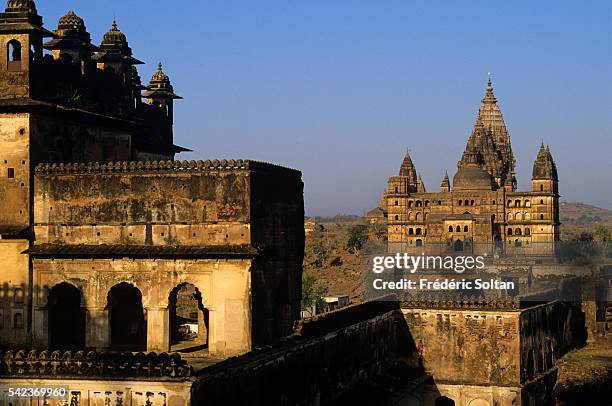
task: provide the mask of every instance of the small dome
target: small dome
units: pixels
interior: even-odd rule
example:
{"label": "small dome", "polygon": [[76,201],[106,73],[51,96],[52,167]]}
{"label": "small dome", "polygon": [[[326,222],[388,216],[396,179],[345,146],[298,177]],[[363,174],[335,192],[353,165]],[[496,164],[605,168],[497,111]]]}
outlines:
{"label": "small dome", "polygon": [[112,45],[127,46],[127,39],[125,35],[118,28],[116,21],[113,21],[112,27],[103,37],[102,45]]}
{"label": "small dome", "polygon": [[150,83],[157,82],[168,82],[168,84],[170,80],[168,76],[164,73],[163,68],[161,63],[159,63],[156,71],[151,78]]}
{"label": "small dome", "polygon": [[32,13],[37,13],[35,2],[32,0],[9,0],[7,4],[6,11],[28,11]]}
{"label": "small dome", "polygon": [[460,169],[455,175],[453,181],[453,190],[485,190],[489,191],[493,190],[493,179],[489,173],[478,166],[468,165]]}
{"label": "small dome", "polygon": [[74,30],[80,32],[85,32],[85,27],[84,20],[80,17],[76,15],[73,11],[69,11],[66,15],[60,18],[58,26],[58,30]]}

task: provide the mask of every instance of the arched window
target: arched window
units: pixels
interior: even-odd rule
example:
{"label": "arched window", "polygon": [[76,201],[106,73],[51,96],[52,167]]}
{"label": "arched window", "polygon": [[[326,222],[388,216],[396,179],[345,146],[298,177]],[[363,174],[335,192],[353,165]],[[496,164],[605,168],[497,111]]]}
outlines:
{"label": "arched window", "polygon": [[396,185],[395,189],[395,193],[398,193],[398,188]]}
{"label": "arched window", "polygon": [[469,205],[469,202],[466,198],[464,201],[464,205],[467,205],[465,206]]}
{"label": "arched window", "polygon": [[422,229],[420,228],[416,228],[416,235],[422,235]]}
{"label": "arched window", "polygon": [[21,71],[21,56],[22,48],[21,44],[18,40],[14,39],[9,41],[7,45],[7,67],[8,71],[12,71],[14,72]]}
{"label": "arched window", "polygon": [[515,216],[515,220],[519,221],[523,218],[522,217],[521,213],[516,213]]}
{"label": "arched window", "polygon": [[413,201],[409,201],[408,203],[408,207],[411,208],[413,207]]}
{"label": "arched window", "polygon": [[515,207],[520,207],[521,205],[521,201],[519,200],[515,200]]}
{"label": "arched window", "polygon": [[474,206],[475,202],[474,200],[471,200],[470,203],[471,206]]}
{"label": "arched window", "polygon": [[519,236],[522,235],[522,232],[520,228],[516,228],[515,231],[515,235]]}
{"label": "arched window", "polygon": [[521,241],[518,239],[516,239],[515,242],[515,247],[521,247],[522,245]]}
{"label": "arched window", "polygon": [[417,239],[416,241],[416,245],[417,247],[421,247],[423,244],[422,239]]}
{"label": "arched window", "polygon": [[528,227],[526,228],[525,229],[525,233],[523,233],[527,236],[531,235],[530,234],[530,228]]}
{"label": "arched window", "polygon": [[415,213],[411,212],[409,214],[409,220],[414,220],[414,214]]}
{"label": "arched window", "polygon": [[529,207],[531,206],[530,201],[531,200],[526,200],[525,203],[525,207]]}
{"label": "arched window", "polygon": [[23,318],[23,314],[21,313],[15,313],[13,319],[13,328],[16,329],[23,329],[24,325]]}
{"label": "arched window", "polygon": [[417,201],[416,202],[416,207],[420,207],[422,206],[422,202],[419,200]]}
{"label": "arched window", "polygon": [[449,226],[448,228],[448,232],[453,232],[453,226]]}
{"label": "arched window", "polygon": [[513,220],[513,216],[512,213],[508,213],[507,217],[508,221],[512,221]]}
{"label": "arched window", "polygon": [[414,230],[413,228],[409,228],[409,233],[407,234],[412,235],[414,234]]}
{"label": "arched window", "polygon": [[530,220],[530,213],[525,213],[525,215],[524,219],[526,220]]}
{"label": "arched window", "polygon": [[462,204],[462,200],[459,200],[458,203],[459,206],[463,205]]}
{"label": "arched window", "polygon": [[494,199],[491,204],[494,205],[496,205],[496,201]]}
{"label": "arched window", "polygon": [[540,185],[540,191],[544,191],[544,186],[542,185]]}
{"label": "arched window", "polygon": [[540,220],[544,220],[544,215],[542,214],[540,214]]}
{"label": "arched window", "polygon": [[468,232],[469,228],[467,225],[465,227],[464,225],[464,230],[462,231],[467,232]]}
{"label": "arched window", "polygon": [[507,233],[509,236],[512,236],[513,232],[514,231],[510,228],[508,228]]}
{"label": "arched window", "polygon": [[456,232],[461,232],[461,227],[462,226],[458,225],[456,227]]}
{"label": "arched window", "polygon": [[398,206],[399,203],[396,199],[395,202],[395,206]]}
{"label": "arched window", "polygon": [[540,204],[544,204],[544,200],[542,198],[540,201]]}
{"label": "arched window", "polygon": [[416,215],[416,221],[419,221],[421,217],[421,213],[417,212]]}
{"label": "arched window", "polygon": [[430,213],[425,213],[424,216],[424,220],[427,221],[429,214]]}
{"label": "arched window", "polygon": [[442,205],[442,201],[440,199],[438,202],[438,205]]}
{"label": "arched window", "polygon": [[509,208],[511,206],[512,202],[511,200],[508,200],[507,205]]}
{"label": "arched window", "polygon": [[399,216],[397,215],[395,215],[395,220],[399,220]]}
{"label": "arched window", "polygon": [[429,202],[427,199],[424,204],[426,208],[429,204]]}

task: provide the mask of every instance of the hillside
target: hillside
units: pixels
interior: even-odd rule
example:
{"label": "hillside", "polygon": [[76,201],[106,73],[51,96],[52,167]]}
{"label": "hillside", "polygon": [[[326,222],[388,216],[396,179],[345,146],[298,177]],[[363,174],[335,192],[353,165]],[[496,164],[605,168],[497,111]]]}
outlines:
{"label": "hillside", "polygon": [[612,225],[612,210],[601,208],[587,204],[578,202],[562,202],[560,205],[560,215],[562,223],[577,225],[602,224]]}

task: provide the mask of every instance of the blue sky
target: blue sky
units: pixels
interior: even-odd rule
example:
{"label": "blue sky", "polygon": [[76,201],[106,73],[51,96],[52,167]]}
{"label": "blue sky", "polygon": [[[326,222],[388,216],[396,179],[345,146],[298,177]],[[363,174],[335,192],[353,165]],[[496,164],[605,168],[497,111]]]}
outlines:
{"label": "blue sky", "polygon": [[142,78],[148,80],[160,60],[172,79],[176,92],[186,98],[176,106],[175,143],[192,148],[196,152],[177,156],[181,159],[246,158],[277,162],[303,171],[307,215],[333,215],[339,212],[361,214],[375,205],[389,175],[395,174],[408,147],[429,191],[437,191],[446,168],[452,178],[472,127],[486,84],[487,71],[493,74],[495,91],[509,129],[517,162],[519,189],[528,190],[532,165],[542,138],[549,145],[558,165],[562,198],[612,208],[612,76],[612,14],[610,1],[570,1],[556,0],[497,2],[488,1],[394,0],[224,1],[187,0],[176,2],[129,0],[117,1],[37,0],[37,6],[48,28],[55,28],[58,18],[71,8],[82,17],[97,44],[116,16],[120,29],[125,32],[136,57],[149,63],[139,68]]}

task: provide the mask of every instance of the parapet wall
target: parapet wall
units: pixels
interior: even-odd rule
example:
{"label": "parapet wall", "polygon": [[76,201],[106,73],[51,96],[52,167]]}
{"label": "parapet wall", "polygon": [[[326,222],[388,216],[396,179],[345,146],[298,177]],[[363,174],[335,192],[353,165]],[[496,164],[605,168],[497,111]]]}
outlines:
{"label": "parapet wall", "polygon": [[212,161],[152,161],[62,164],[40,164],[35,169],[34,219],[37,244],[176,245],[194,246],[213,245],[243,245],[251,243],[252,202],[254,185],[251,179],[253,173],[262,172],[261,182],[272,182],[279,174],[288,175],[301,186],[301,173],[297,171],[257,162],[238,160],[216,160]]}
{"label": "parapet wall", "polygon": [[272,347],[254,351],[241,357],[233,358],[202,371],[198,380],[192,385],[192,405],[258,405],[297,404],[304,405],[331,404],[370,380],[382,375],[397,356],[398,347],[397,336],[397,302],[369,302],[364,304],[351,307],[314,320],[299,323],[295,335]]}

